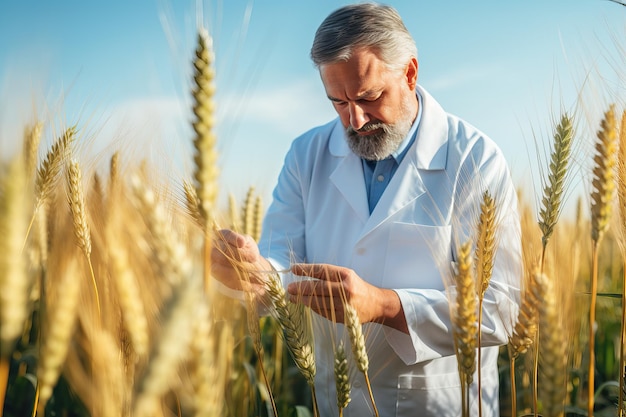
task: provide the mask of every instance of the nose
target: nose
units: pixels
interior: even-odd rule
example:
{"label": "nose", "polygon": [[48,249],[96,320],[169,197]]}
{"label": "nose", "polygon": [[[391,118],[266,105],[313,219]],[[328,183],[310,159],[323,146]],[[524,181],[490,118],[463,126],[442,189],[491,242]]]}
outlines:
{"label": "nose", "polygon": [[353,129],[357,130],[361,129],[364,125],[370,121],[370,120],[367,114],[363,109],[363,108],[356,103],[350,103],[349,106],[350,120],[350,124]]}

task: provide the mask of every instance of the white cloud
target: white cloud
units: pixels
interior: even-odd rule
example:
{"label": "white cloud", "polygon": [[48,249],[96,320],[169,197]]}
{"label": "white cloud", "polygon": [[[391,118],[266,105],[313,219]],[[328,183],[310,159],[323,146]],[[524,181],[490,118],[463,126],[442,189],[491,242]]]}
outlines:
{"label": "white cloud", "polygon": [[[222,113],[223,123],[228,124],[235,122],[252,124],[288,136],[293,137],[316,125],[323,123],[337,116],[325,96],[322,84],[319,80],[304,79],[281,87],[263,90],[246,95],[227,94],[224,98],[224,102],[228,105],[226,112]],[[230,112],[230,108],[239,110]]]}

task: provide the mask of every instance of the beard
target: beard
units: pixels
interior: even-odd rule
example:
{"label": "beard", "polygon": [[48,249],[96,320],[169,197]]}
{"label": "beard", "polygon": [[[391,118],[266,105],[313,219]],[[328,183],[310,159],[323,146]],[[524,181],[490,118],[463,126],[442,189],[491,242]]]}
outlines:
{"label": "beard", "polygon": [[[358,156],[366,160],[373,161],[379,161],[388,158],[395,151],[396,151],[405,138],[409,131],[413,122],[408,105],[404,105],[400,120],[393,124],[387,124],[375,121],[366,124],[360,129],[356,130],[349,126],[346,129],[346,134],[347,142],[351,150]],[[359,132],[372,132],[370,131],[378,131],[365,136],[359,135]]]}

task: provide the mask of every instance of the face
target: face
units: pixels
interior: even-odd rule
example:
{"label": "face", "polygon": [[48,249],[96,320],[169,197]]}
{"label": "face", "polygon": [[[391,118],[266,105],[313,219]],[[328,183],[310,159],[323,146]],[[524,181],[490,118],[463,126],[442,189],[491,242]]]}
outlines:
{"label": "face", "polygon": [[415,57],[409,61],[404,71],[392,71],[369,49],[361,49],[354,52],[352,57],[347,61],[320,66],[320,74],[327,94],[346,129],[346,135],[349,146],[356,155],[368,160],[383,160],[394,152],[407,134],[417,114],[417,100],[415,93],[418,66]]}

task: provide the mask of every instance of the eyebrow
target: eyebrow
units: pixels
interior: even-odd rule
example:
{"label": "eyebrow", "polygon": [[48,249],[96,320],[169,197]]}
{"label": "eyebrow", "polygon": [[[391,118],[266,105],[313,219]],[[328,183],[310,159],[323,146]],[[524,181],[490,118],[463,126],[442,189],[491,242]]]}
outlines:
{"label": "eyebrow", "polygon": [[[382,89],[371,89],[366,91],[358,96],[352,101],[355,101],[362,100],[372,96],[380,95],[382,93]],[[350,100],[345,100],[334,97],[330,95],[326,95],[330,101],[337,102],[341,102],[348,101]]]}

